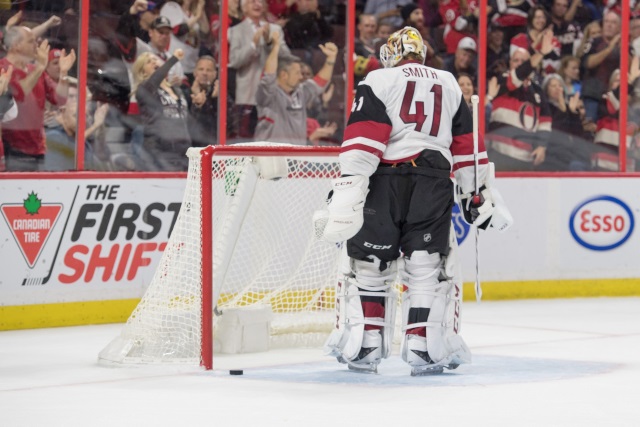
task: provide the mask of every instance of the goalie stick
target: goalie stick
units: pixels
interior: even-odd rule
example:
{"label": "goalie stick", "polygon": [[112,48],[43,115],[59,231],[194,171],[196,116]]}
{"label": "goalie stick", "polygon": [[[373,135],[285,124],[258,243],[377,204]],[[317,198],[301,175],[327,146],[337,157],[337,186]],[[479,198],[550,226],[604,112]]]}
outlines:
{"label": "goalie stick", "polygon": [[[473,111],[472,110],[473,116],[473,147],[474,169],[475,192],[472,198],[472,204],[478,206],[481,204],[479,175],[479,161],[478,157],[479,145],[479,128],[478,119],[479,95],[472,95],[471,99]],[[475,259],[476,263],[475,292],[477,302],[480,302],[482,295],[482,290],[479,275],[479,228],[476,224],[475,239]]]}

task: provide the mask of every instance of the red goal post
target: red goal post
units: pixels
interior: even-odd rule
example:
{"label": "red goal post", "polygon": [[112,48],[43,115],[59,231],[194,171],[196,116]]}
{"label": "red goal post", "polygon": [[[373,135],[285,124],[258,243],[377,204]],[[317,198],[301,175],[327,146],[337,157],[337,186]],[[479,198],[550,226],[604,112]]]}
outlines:
{"label": "red goal post", "polygon": [[[148,363],[197,363],[211,370],[214,348],[214,326],[221,313],[267,305],[274,314],[270,324],[270,344],[278,347],[320,344],[333,327],[334,290],[340,246],[314,239],[311,217],[314,211],[321,208],[330,189],[330,180],[339,176],[338,147],[309,147],[262,143],[188,149],[189,169],[182,206],[163,256],[143,297],[120,334],[99,355],[99,362],[109,364]],[[224,344],[216,341],[215,346],[224,350]]]}

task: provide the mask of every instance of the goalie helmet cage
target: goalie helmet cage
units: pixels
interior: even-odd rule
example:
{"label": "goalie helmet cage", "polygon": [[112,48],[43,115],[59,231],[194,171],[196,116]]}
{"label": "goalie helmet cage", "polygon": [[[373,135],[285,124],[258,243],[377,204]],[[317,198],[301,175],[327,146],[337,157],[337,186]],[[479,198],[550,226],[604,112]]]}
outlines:
{"label": "goalie helmet cage", "polygon": [[315,239],[311,217],[314,211],[322,208],[330,188],[330,180],[339,176],[338,148],[289,146],[263,143],[188,149],[189,168],[183,201],[177,220],[153,278],[140,302],[127,321],[120,335],[99,353],[99,362],[105,364],[166,363],[200,364],[206,369],[212,369],[214,326],[219,314],[230,308],[249,308],[255,305],[271,305],[272,312],[270,347],[320,345],[334,326],[335,289],[340,249],[338,245]]}

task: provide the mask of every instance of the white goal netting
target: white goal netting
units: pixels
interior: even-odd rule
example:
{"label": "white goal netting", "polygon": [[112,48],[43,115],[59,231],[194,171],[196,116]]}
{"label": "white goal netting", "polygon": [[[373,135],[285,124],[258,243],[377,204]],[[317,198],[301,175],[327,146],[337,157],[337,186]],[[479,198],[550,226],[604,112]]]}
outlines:
{"label": "white goal netting", "polygon": [[201,243],[206,233],[213,233],[213,300],[218,313],[233,308],[270,305],[272,313],[270,347],[320,345],[331,329],[334,320],[335,288],[339,247],[334,244],[317,241],[314,237],[311,219],[314,211],[322,207],[330,189],[329,180],[340,175],[336,156],[310,152],[261,152],[257,146],[253,152],[230,154],[222,148],[213,154],[211,187],[213,230],[202,229],[201,218],[202,195],[201,188],[200,149],[189,149],[190,164],[183,203],[168,244],[150,285],[119,336],[101,352],[99,358],[102,362],[135,363],[179,362],[194,363],[200,362],[202,309],[201,277],[203,269]]}

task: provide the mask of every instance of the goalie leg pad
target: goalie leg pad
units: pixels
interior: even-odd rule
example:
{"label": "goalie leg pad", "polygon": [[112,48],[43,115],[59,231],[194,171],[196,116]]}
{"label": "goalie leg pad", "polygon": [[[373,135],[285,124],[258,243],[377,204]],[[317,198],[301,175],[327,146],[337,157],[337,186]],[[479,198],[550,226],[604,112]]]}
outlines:
{"label": "goalie leg pad", "polygon": [[[405,273],[404,280],[407,290],[403,295],[402,316],[404,336],[401,352],[403,360],[413,367],[419,376],[428,371],[427,364],[453,368],[462,363],[471,363],[470,351],[458,333],[461,295],[461,288],[452,280],[447,277],[446,271],[455,269],[448,259],[441,259],[440,254],[429,254],[423,251],[417,251],[405,260]],[[455,250],[448,256],[455,255]]]}
{"label": "goalie leg pad", "polygon": [[393,326],[395,322],[395,309],[397,298],[396,291],[391,287],[395,276],[395,262],[383,271],[370,266],[374,263],[363,261],[351,260],[351,265],[356,277],[344,276],[338,281],[337,320],[337,327],[330,336],[325,345],[326,352],[341,361],[357,367],[368,366],[370,370],[375,371],[375,367],[381,359],[389,356],[393,339]]}

